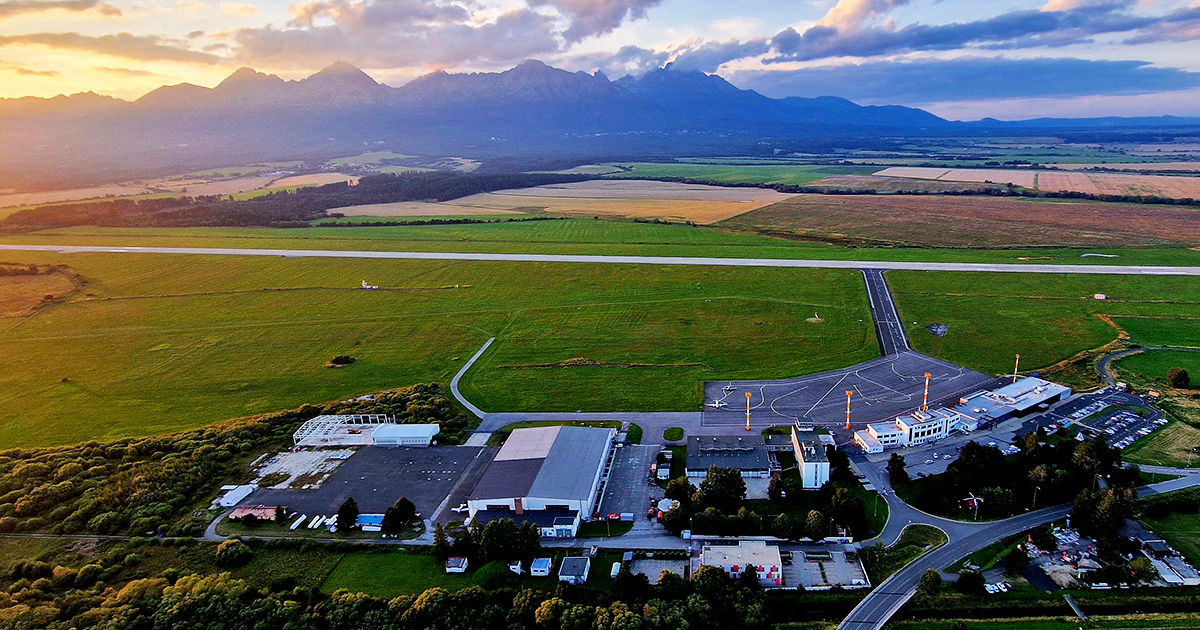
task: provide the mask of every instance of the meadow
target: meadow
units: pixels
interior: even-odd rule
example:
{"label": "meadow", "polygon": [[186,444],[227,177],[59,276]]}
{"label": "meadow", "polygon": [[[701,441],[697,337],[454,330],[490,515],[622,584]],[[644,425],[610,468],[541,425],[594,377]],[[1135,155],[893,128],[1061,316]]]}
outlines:
{"label": "meadow", "polygon": [[[1117,338],[1119,331],[1098,316],[1105,315],[1130,333],[1133,343],[1181,345],[1179,329],[1195,330],[1194,322],[1200,322],[1200,278],[1178,277],[1041,275],[894,271],[886,274],[914,349],[991,374],[1012,372],[1015,354],[1020,353],[1022,370],[1041,369],[1082,351],[1101,346]],[[936,323],[949,325],[944,337],[935,337],[924,326]],[[1101,302],[1090,297],[1099,292],[1110,298]]]}
{"label": "meadow", "polygon": [[[1200,251],[1178,247],[1140,248],[1123,247],[992,249],[933,249],[914,247],[849,247],[822,242],[819,238],[792,240],[744,232],[736,227],[703,227],[612,219],[574,218],[517,222],[486,215],[475,219],[496,222],[471,224],[350,227],[273,228],[105,228],[82,226],[47,230],[21,235],[0,236],[0,243],[66,245],[250,248],[395,251],[444,251],[508,253],[690,256],[899,261],[1038,263],[1105,265],[1200,265]],[[1103,253],[1114,257],[1082,257],[1083,253]],[[363,221],[362,216],[342,221]]]}
{"label": "meadow", "polygon": [[[0,446],[38,446],[161,433],[419,382],[447,381],[488,337],[499,338],[462,383],[465,394],[484,410],[698,410],[703,380],[801,374],[853,364],[877,355],[860,278],[854,271],[415,261],[52,254],[8,251],[6,257],[17,262],[67,264],[88,283],[69,302],[50,305],[32,317],[0,319]],[[340,353],[358,358],[352,366],[334,371],[324,364]],[[826,323],[809,325],[804,318],[817,309]],[[378,292],[358,289],[363,279],[382,287]],[[556,362],[586,358],[557,368]]]}
{"label": "meadow", "polygon": [[1200,352],[1184,350],[1152,350],[1129,356],[1115,362],[1114,367],[1121,373],[1131,373],[1137,376],[1139,380],[1154,381],[1165,385],[1167,371],[1172,368],[1177,367],[1184,369],[1192,376],[1192,387],[1200,389]]}

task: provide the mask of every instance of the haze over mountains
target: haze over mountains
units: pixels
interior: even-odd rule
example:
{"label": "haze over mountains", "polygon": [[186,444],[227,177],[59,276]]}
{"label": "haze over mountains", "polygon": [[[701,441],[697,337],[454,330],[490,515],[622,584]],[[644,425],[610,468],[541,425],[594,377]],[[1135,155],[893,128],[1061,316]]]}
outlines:
{"label": "haze over mountains", "polygon": [[[611,82],[604,74],[571,73],[528,60],[505,72],[464,74],[432,73],[398,88],[381,85],[356,67],[339,62],[305,79],[293,82],[242,67],[212,89],[188,84],[164,86],[131,103],[91,93],[45,98],[0,99],[0,132],[6,140],[5,157],[0,160],[0,184],[33,180],[84,183],[128,176],[178,172],[182,169],[270,160],[317,159],[374,148],[426,155],[511,156],[566,158],[704,154],[759,154],[810,149],[836,138],[860,143],[887,136],[962,133],[965,124],[947,121],[923,110],[899,106],[865,107],[837,97],[774,99],[733,86],[719,76],[667,68]],[[1158,118],[1093,121],[1096,126],[1195,124],[1200,120]],[[969,127],[1059,127],[1064,121],[1034,121],[1016,124],[985,121]],[[1089,121],[1066,121],[1087,127]]]}

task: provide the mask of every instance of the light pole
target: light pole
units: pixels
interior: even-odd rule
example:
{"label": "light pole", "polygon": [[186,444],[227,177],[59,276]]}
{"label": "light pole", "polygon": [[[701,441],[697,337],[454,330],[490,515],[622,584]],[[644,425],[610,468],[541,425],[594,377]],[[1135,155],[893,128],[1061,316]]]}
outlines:
{"label": "light pole", "polygon": [[1036,509],[1036,501],[1037,493],[1040,488],[1040,486],[1035,486],[1035,491],[1033,495],[1033,502],[1031,508],[1032,509]]}

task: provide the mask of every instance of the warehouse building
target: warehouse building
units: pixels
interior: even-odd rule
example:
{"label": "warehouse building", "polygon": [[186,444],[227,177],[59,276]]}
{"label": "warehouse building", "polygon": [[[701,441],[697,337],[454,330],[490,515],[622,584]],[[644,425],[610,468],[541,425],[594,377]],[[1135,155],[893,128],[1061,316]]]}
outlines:
{"label": "warehouse building", "polygon": [[770,476],[770,461],[765,443],[761,435],[747,436],[690,436],[687,443],[687,476],[691,478],[704,477],[711,466],[722,468],[739,470],[743,477],[757,477],[766,478]]}
{"label": "warehouse building", "polygon": [[1020,417],[1030,414],[1040,406],[1048,405],[1068,398],[1072,392],[1071,388],[1034,377],[1028,377],[992,391],[979,391],[963,397],[953,411],[962,415],[970,417],[981,423],[996,423],[1015,417]]}
{"label": "warehouse building", "polygon": [[601,479],[612,450],[616,430],[566,426],[515,429],[486,470],[467,501],[470,517],[484,523],[503,518],[510,518],[518,522],[528,521],[538,526],[544,536],[565,537],[576,535],[581,520],[589,520],[597,503]]}
{"label": "warehouse building", "polygon": [[413,447],[428,447],[439,432],[439,424],[383,424],[375,428],[371,434],[372,446],[397,447],[402,446]]}

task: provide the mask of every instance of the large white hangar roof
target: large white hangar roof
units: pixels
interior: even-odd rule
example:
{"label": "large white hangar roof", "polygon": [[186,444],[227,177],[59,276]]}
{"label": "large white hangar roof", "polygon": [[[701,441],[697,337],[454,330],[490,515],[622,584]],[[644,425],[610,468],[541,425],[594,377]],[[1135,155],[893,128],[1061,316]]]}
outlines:
{"label": "large white hangar roof", "polygon": [[504,499],[527,497],[584,501],[589,498],[596,471],[604,464],[603,459],[608,446],[615,434],[615,430],[583,427],[554,426],[514,430],[486,471],[470,498],[471,500]]}

